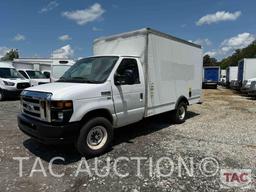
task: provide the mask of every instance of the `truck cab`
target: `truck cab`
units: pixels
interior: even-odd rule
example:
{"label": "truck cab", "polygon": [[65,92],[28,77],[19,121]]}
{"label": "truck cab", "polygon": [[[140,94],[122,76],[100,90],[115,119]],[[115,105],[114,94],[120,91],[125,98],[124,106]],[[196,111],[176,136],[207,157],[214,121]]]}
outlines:
{"label": "truck cab", "polygon": [[111,56],[103,56],[99,57],[92,57],[83,59],[79,61],[68,70],[57,82],[29,88],[22,92],[21,100],[22,112],[18,117],[19,121],[19,126],[22,131],[42,142],[68,142],[78,137],[81,126],[95,117],[99,117],[96,122],[90,122],[99,124],[95,129],[88,133],[87,137],[78,139],[78,150],[83,153],[92,154],[98,153],[105,149],[97,146],[100,141],[105,146],[113,134],[111,128],[119,127],[139,121],[144,118],[145,100],[145,81],[142,66],[139,58],[133,57]]}
{"label": "truck cab", "polygon": [[24,78],[12,65],[11,63],[5,62],[0,62],[0,101],[5,99],[8,97],[15,97],[19,96],[22,90],[26,88],[30,87],[29,81]]}
{"label": "truck cab", "polygon": [[28,69],[18,69],[18,72],[24,76],[24,78],[28,79],[30,82],[31,86],[35,86],[43,84],[50,83],[50,79],[45,76],[41,71],[39,71]]}

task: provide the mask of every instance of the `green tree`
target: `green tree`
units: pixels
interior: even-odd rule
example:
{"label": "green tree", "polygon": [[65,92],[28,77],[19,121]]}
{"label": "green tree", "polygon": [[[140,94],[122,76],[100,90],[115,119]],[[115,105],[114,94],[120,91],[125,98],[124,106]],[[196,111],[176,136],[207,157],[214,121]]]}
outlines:
{"label": "green tree", "polygon": [[217,59],[215,58],[213,58],[206,54],[203,58],[203,65],[206,66],[214,66],[218,65]]}
{"label": "green tree", "polygon": [[223,59],[220,63],[221,68],[225,69],[226,68],[229,66],[236,66],[238,65],[238,61],[244,58],[256,58],[256,40],[253,42],[248,46],[242,49],[237,49],[232,55],[227,57]]}
{"label": "green tree", "polygon": [[19,54],[18,49],[12,49],[6,53],[4,57],[1,58],[2,61],[13,61],[14,59],[18,59],[19,58]]}

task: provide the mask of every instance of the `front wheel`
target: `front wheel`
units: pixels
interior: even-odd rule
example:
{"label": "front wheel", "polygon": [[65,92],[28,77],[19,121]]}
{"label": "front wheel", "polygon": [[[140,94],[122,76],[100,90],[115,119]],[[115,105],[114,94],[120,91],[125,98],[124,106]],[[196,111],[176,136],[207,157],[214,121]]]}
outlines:
{"label": "front wheel", "polygon": [[2,90],[0,88],[0,101],[3,101],[4,99],[4,94]]}
{"label": "front wheel", "polygon": [[80,133],[77,142],[77,148],[78,152],[87,157],[91,157],[98,156],[104,153],[111,145],[113,137],[113,129],[111,124],[106,118],[102,117],[97,117],[90,120],[84,125],[80,131]]}
{"label": "front wheel", "polygon": [[187,104],[184,102],[180,102],[176,110],[174,110],[173,118],[175,122],[175,123],[180,124],[185,122],[187,111]]}

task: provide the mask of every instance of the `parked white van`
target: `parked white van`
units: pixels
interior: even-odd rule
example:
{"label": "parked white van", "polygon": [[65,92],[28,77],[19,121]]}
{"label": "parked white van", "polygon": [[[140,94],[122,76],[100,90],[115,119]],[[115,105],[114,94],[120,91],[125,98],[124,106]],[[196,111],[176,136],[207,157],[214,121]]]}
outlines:
{"label": "parked white van", "polygon": [[23,76],[27,79],[29,79],[30,83],[31,86],[35,86],[43,84],[50,83],[50,79],[45,76],[41,71],[39,71],[28,69],[18,69],[18,72],[22,74],[22,76]]}
{"label": "parked white van", "polygon": [[18,73],[11,63],[7,62],[0,62],[0,101],[5,99],[8,97],[15,97],[19,96],[22,90],[28,87],[30,87],[29,81],[25,79],[22,75]]}
{"label": "parked white van", "polygon": [[93,48],[95,56],[79,60],[64,74],[58,82],[30,88],[23,91],[21,100],[22,112],[18,116],[18,123],[19,127],[24,133],[37,140],[44,143],[67,142],[75,142],[78,151],[85,156],[96,156],[106,151],[111,145],[113,137],[113,128],[117,128],[137,122],[145,118],[165,112],[172,111],[171,117],[178,123],[183,123],[186,118],[187,105],[194,104],[201,102],[202,86],[202,50],[200,46],[178,38],[148,28],[96,40]]}

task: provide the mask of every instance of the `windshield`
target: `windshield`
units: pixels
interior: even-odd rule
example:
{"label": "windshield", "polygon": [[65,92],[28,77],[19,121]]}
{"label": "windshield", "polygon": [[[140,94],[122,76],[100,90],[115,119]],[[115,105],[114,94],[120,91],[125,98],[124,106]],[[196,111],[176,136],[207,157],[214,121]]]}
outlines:
{"label": "windshield", "polygon": [[118,57],[110,56],[105,56],[101,57],[95,57],[82,59],[78,61],[60,78],[59,82],[72,82],[91,83],[102,83],[106,81],[114,66],[118,59]]}
{"label": "windshield", "polygon": [[24,79],[24,78],[21,74],[16,71],[16,69],[12,68],[0,68],[0,77],[3,78],[11,78],[9,79],[16,78],[20,78]]}
{"label": "windshield", "polygon": [[72,66],[65,65],[67,66],[62,65],[58,66],[56,65],[52,67],[52,77],[56,79],[59,79],[62,75],[63,77],[63,74]]}
{"label": "windshield", "polygon": [[31,79],[46,79],[47,77],[39,71],[31,71],[28,70],[26,71],[28,75]]}

